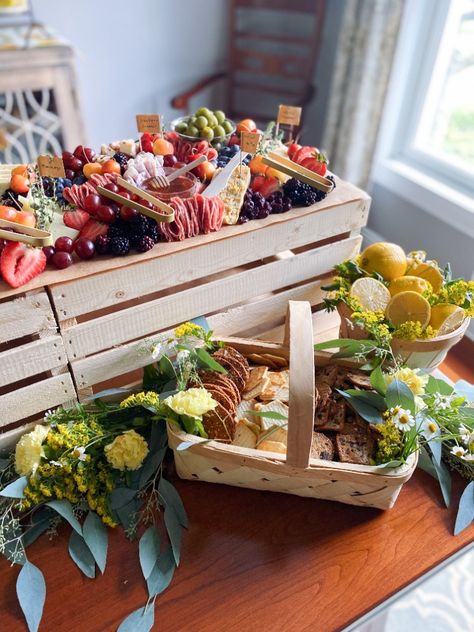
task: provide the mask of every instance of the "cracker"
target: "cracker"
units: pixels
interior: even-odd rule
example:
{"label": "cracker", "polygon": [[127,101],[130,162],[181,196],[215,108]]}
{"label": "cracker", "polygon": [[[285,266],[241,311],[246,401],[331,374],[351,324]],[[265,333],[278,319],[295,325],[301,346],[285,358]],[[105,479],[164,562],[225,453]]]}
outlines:
{"label": "cracker", "polygon": [[255,367],[250,369],[250,373],[245,388],[244,394],[253,389],[259,385],[267,378],[268,368],[263,366]]}
{"label": "cracker", "polygon": [[232,398],[236,405],[241,401],[240,393],[234,381],[227,374],[223,374],[218,372],[207,369],[201,369],[198,373],[200,378],[203,382],[210,383],[214,383],[222,386],[229,390],[230,393],[232,393]]}
{"label": "cracker", "polygon": [[330,461],[334,459],[334,454],[335,452],[333,443],[330,438],[323,434],[319,432],[313,432],[312,446],[311,447],[310,458],[317,459],[328,460]]}
{"label": "cracker", "polygon": [[210,439],[219,439],[225,442],[230,443],[235,435],[236,421],[234,416],[219,403],[214,410],[210,411],[203,416],[203,426]]}
{"label": "cracker", "polygon": [[266,431],[260,435],[260,439],[274,441],[282,443],[287,447],[288,439],[288,432],[286,428],[277,426],[278,425],[274,425],[267,431]]}
{"label": "cracker", "polygon": [[219,364],[228,370],[228,376],[234,381],[240,392],[242,392],[248,379],[249,369],[244,366],[238,359],[229,357],[230,356],[219,355],[221,352],[216,352],[213,356]]}
{"label": "cracker", "polygon": [[350,463],[365,465],[370,465],[375,443],[370,435],[363,436],[361,435],[337,434],[336,438],[336,443],[338,456],[340,461]]}
{"label": "cracker", "polygon": [[316,430],[317,430],[327,422],[329,413],[329,402],[326,404],[318,407],[315,413],[314,422],[314,426]]}
{"label": "cracker", "polygon": [[283,371],[275,372],[269,372],[268,376],[270,383],[266,389],[260,393],[260,399],[265,401],[270,400],[278,400],[288,402],[289,400],[289,373],[288,369]]}
{"label": "cracker", "polygon": [[356,387],[364,389],[371,389],[372,387],[370,380],[370,376],[362,371],[351,371],[346,372],[346,378]]}
{"label": "cracker", "polygon": [[287,418],[281,420],[277,419],[273,419],[268,417],[263,416],[259,417],[262,430],[268,430],[274,426],[286,426],[288,423],[288,417],[289,409],[287,405],[280,401],[276,400],[265,404],[255,404],[255,410],[261,412],[275,412],[285,416]]}
{"label": "cracker", "polygon": [[202,383],[202,388],[204,388],[210,393],[214,400],[223,406],[230,412],[235,416],[236,412],[236,405],[223,388],[215,384]]}
{"label": "cracker", "polygon": [[[247,419],[248,418],[244,418],[238,421],[242,421],[245,424],[254,432],[257,437],[260,434],[261,430],[260,426],[256,423]],[[259,419],[255,416],[255,420]]]}
{"label": "cracker", "polygon": [[269,387],[270,383],[269,378],[265,378],[261,383],[251,390],[247,391],[242,394],[242,398],[245,400],[250,400],[259,397],[263,391],[264,391]]}
{"label": "cracker", "polygon": [[239,421],[237,424],[234,438],[232,442],[232,445],[248,448],[256,449],[257,441],[257,436],[243,421]]}
{"label": "cracker", "polygon": [[257,449],[272,452],[283,454],[286,454],[286,445],[280,442],[272,441],[268,440],[268,441],[264,440],[257,445]]}
{"label": "cracker", "polygon": [[318,430],[325,431],[332,431],[339,432],[343,430],[346,413],[346,407],[344,401],[342,399],[331,401],[328,408],[328,414],[326,420],[322,423],[317,423]]}

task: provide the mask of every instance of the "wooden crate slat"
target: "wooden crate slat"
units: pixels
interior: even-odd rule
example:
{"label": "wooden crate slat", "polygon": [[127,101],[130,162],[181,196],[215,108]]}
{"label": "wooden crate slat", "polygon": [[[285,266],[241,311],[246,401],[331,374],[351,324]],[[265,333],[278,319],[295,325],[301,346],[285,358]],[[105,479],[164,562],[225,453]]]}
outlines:
{"label": "wooden crate slat", "polygon": [[277,261],[168,296],[77,325],[63,331],[63,335],[66,351],[71,360],[98,352],[107,348],[138,338],[201,314],[212,312],[262,294],[312,278],[330,271],[340,261],[353,257],[359,250],[361,238],[359,235],[299,254],[294,257]]}
{"label": "wooden crate slat", "polygon": [[4,352],[0,353],[0,386],[4,386],[34,375],[53,369],[65,366],[67,363],[67,358],[62,339],[60,335],[55,335],[50,337],[36,340]]}
{"label": "wooden crate slat", "polygon": [[[51,288],[51,294],[60,320],[74,317],[194,280],[266,257],[287,249],[295,248],[340,234],[357,230],[367,222],[368,205],[358,200],[333,209],[328,213],[314,213],[294,219],[290,228],[287,223],[275,223],[264,229],[237,234],[233,237],[204,244],[191,249],[179,250],[167,256],[136,263],[131,266],[56,285]],[[165,244],[159,244],[156,248],[163,248]]]}
{"label": "wooden crate slat", "polygon": [[55,333],[57,329],[55,318],[46,292],[42,291],[31,295],[0,303],[0,343],[2,343],[21,338],[27,335],[34,334],[45,335],[48,333]]}
{"label": "wooden crate slat", "polygon": [[[312,316],[313,324],[314,342],[321,342],[334,339],[339,337],[339,332],[340,318],[337,312],[332,312],[318,311]],[[255,336],[260,340],[282,343],[284,335],[284,325],[280,325],[269,330],[263,330]]]}
{"label": "wooden crate slat", "polygon": [[47,409],[53,408],[70,400],[76,397],[75,391],[71,377],[67,372],[24,387],[0,397],[0,426],[4,426],[39,413]]}
{"label": "wooden crate slat", "polygon": [[[329,281],[331,274],[325,278],[247,303],[207,317],[210,328],[219,336],[238,335],[250,326],[255,327],[285,316],[289,300],[307,300],[314,306],[321,302],[323,293],[320,287]],[[109,379],[125,374],[150,363],[150,356],[140,354],[139,349],[144,345],[144,339],[137,341],[85,358],[72,362],[71,369],[78,388],[82,389],[103,381],[105,376]],[[159,335],[172,334],[172,329]]]}

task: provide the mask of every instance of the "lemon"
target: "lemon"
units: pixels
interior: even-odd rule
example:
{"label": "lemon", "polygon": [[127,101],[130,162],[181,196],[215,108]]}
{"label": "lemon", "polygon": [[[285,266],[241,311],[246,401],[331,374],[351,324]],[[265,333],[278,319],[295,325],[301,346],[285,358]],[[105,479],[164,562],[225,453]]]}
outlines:
{"label": "lemon", "polygon": [[431,311],[430,305],[426,299],[418,293],[413,291],[405,291],[399,293],[392,297],[386,308],[386,316],[396,328],[407,321],[420,322],[422,327],[426,327],[430,321]]}
{"label": "lemon", "polygon": [[430,283],[432,287],[432,291],[436,294],[441,288],[444,280],[442,274],[437,265],[434,261],[423,262],[410,258],[408,261],[407,275],[414,276],[422,278]]}
{"label": "lemon", "polygon": [[427,254],[426,251],[421,250],[417,250],[415,251],[411,251],[407,254],[407,258],[408,260],[413,259],[418,261],[419,262],[424,262],[426,259]]}
{"label": "lemon", "polygon": [[430,283],[424,279],[419,277],[406,275],[399,277],[391,281],[389,285],[389,289],[391,296],[395,296],[394,295],[404,291],[412,291],[421,294],[425,291],[431,289]]}
{"label": "lemon", "polygon": [[379,274],[386,280],[390,281],[405,274],[407,266],[407,261],[406,256],[402,248],[396,244],[385,242],[378,242],[367,247],[360,255],[360,267],[370,274],[375,272]]}
{"label": "lemon", "polygon": [[429,323],[435,330],[438,330],[438,335],[442,335],[447,334],[456,329],[461,325],[465,317],[465,312],[461,307],[451,304],[444,303],[442,304],[438,304],[431,307],[431,317]]}
{"label": "lemon", "polygon": [[363,277],[354,282],[350,290],[350,296],[358,300],[364,310],[371,311],[375,311],[379,310],[384,311],[391,298],[389,291],[383,283],[370,277]]}

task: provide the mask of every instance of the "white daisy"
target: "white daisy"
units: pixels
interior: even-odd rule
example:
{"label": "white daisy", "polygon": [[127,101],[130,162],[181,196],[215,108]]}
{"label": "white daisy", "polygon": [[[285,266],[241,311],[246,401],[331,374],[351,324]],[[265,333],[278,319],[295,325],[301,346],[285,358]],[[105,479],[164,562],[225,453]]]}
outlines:
{"label": "white daisy", "polygon": [[463,456],[462,455],[462,460],[464,460],[468,462],[474,462],[474,453],[469,453]]}
{"label": "white daisy", "polygon": [[84,461],[86,460],[86,456],[85,451],[86,453],[86,448],[82,446],[76,446],[71,454],[80,461]]}
{"label": "white daisy", "polygon": [[409,410],[397,406],[388,410],[391,416],[391,419],[395,426],[400,430],[405,431],[414,426],[415,424],[415,419]]}
{"label": "white daisy", "polygon": [[459,428],[459,433],[461,437],[462,442],[466,445],[468,445],[473,442],[474,442],[474,430],[472,430],[461,424]]}
{"label": "white daisy", "polygon": [[44,415],[44,419],[47,420],[50,416],[54,415],[54,411],[52,409],[48,409],[45,413]]}
{"label": "white daisy", "polygon": [[433,406],[438,409],[443,410],[450,408],[451,404],[452,396],[450,395],[443,395],[439,393],[435,393],[433,402]]}
{"label": "white daisy", "polygon": [[457,457],[462,458],[460,457],[465,457],[467,451],[464,447],[455,445],[450,451],[450,453]]}
{"label": "white daisy", "polygon": [[436,436],[440,436],[440,429],[437,423],[433,419],[429,418],[423,421],[421,428],[423,435],[429,440]]}
{"label": "white daisy", "polygon": [[53,465],[57,467],[63,467],[63,464],[61,462],[53,460],[52,461],[51,459],[50,464]]}

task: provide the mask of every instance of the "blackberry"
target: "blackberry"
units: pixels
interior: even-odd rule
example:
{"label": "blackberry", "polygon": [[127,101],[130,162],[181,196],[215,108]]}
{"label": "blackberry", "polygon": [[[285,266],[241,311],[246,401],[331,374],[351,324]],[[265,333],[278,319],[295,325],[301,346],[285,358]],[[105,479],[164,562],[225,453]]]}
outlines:
{"label": "blackberry", "polygon": [[160,231],[158,225],[156,221],[150,218],[148,218],[148,226],[145,234],[153,239],[156,244],[160,241]]}
{"label": "blackberry", "polygon": [[110,251],[110,244],[111,240],[109,236],[107,235],[99,235],[94,242],[95,244],[96,251],[100,254],[108,254]]}
{"label": "blackberry", "polygon": [[1,200],[5,205],[15,207],[13,208],[21,210],[21,206],[18,201],[19,195],[12,190],[13,189],[7,188],[1,197]]}
{"label": "blackberry", "polygon": [[120,165],[122,174],[123,174],[127,167],[128,162],[130,158],[128,155],[122,152],[118,152],[114,154],[113,159]]}
{"label": "blackberry", "polygon": [[148,227],[149,227],[148,218],[140,213],[133,217],[130,223],[130,232],[136,233],[140,233],[142,236],[146,234]]}
{"label": "blackberry", "polygon": [[130,250],[130,242],[128,238],[122,237],[113,237],[110,241],[110,249],[112,253],[116,256],[123,256],[128,254]]}
{"label": "blackberry", "polygon": [[139,243],[145,236],[141,231],[130,231],[127,235],[127,240],[128,238],[131,247],[137,247]]}
{"label": "blackberry", "polygon": [[292,178],[283,185],[283,190],[285,197],[289,198],[292,204],[296,206],[309,206],[320,201],[326,197],[327,194],[314,188],[307,184]]}
{"label": "blackberry", "polygon": [[333,184],[333,189],[336,188],[336,182],[334,176],[330,175],[326,175],[327,179],[329,179]]}
{"label": "blackberry", "polygon": [[118,220],[109,226],[109,228],[107,232],[107,236],[111,239],[118,237],[127,237],[128,231],[124,224],[121,220]]}
{"label": "blackberry", "polygon": [[153,239],[151,237],[144,235],[139,241],[136,246],[136,249],[140,252],[146,252],[150,250],[154,247],[155,243]]}

